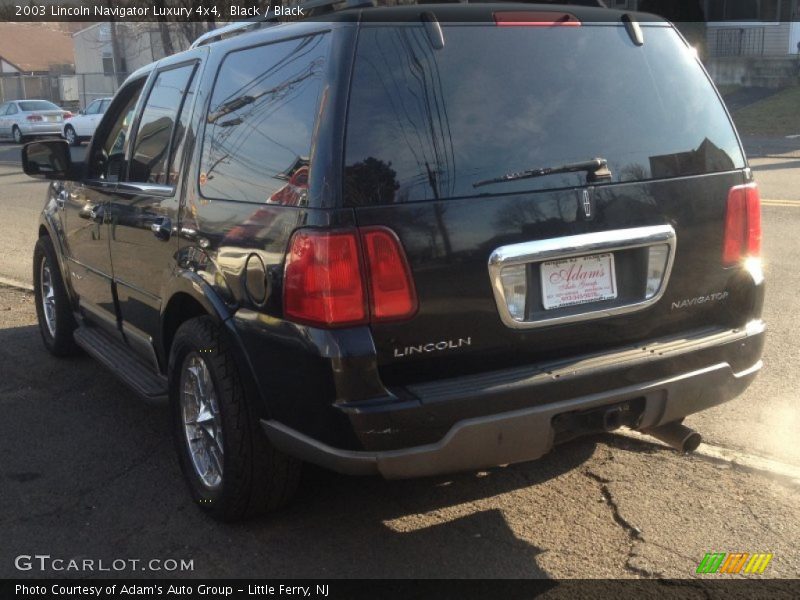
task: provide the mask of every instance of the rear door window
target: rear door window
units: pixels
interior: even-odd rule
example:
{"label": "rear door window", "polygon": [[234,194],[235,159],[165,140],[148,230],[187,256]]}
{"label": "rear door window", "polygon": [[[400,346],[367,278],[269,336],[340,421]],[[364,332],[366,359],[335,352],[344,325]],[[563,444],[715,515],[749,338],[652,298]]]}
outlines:
{"label": "rear door window", "polygon": [[581,27],[514,27],[443,25],[445,46],[435,50],[420,25],[366,26],[360,30],[348,117],[345,162],[345,201],[351,205],[382,204],[580,186],[586,183],[585,173],[569,173],[473,187],[475,182],[530,169],[559,166],[598,157],[607,158],[614,182],[638,181],[724,171],[744,167],[744,159],[728,116],[691,49],[667,26],[644,26],[644,46],[635,46],[621,25],[585,25]]}
{"label": "rear door window", "polygon": [[304,204],[307,192],[307,177],[313,136],[329,49],[329,35],[318,35],[278,42],[233,52],[226,57],[220,68],[206,119],[199,189],[204,197],[218,199],[291,205]]}
{"label": "rear door window", "polygon": [[175,178],[168,173],[171,143],[173,138],[173,131],[181,140],[186,129],[184,123],[178,119],[191,85],[196,65],[192,64],[161,71],[157,76],[146,102],[134,141],[134,148],[128,170],[127,181],[160,184],[167,184]]}

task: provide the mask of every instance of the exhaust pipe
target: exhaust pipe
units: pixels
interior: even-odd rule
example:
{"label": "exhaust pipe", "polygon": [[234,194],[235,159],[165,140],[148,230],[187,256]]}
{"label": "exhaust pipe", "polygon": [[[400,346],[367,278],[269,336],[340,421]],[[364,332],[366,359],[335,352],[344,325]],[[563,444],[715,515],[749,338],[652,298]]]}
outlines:
{"label": "exhaust pipe", "polygon": [[687,453],[692,452],[697,449],[702,440],[701,435],[697,432],[683,425],[679,422],[675,421],[643,432],[663,442],[673,448],[681,452]]}

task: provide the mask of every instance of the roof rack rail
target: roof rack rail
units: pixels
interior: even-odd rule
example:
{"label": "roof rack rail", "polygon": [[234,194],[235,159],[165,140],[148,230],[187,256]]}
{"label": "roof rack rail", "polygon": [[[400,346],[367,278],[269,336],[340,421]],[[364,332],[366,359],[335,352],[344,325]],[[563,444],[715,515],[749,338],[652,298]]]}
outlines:
{"label": "roof rack rail", "polygon": [[[194,48],[212,43],[228,37],[242,34],[251,29],[259,28],[264,25],[276,25],[280,23],[275,15],[271,16],[267,14],[244,21],[231,23],[207,32],[199,37],[191,44],[190,48]],[[341,9],[368,7],[374,6],[374,0],[309,0],[293,5],[304,11],[319,11],[319,9],[329,9],[332,13],[335,5],[342,5]]]}

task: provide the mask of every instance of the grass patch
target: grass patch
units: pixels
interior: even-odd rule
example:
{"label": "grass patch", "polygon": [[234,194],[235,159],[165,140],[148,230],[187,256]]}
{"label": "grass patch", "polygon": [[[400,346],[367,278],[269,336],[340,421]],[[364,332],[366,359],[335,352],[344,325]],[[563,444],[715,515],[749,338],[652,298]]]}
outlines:
{"label": "grass patch", "polygon": [[733,118],[740,132],[753,135],[783,135],[800,134],[800,86],[793,86],[785,89],[772,96],[733,112]]}

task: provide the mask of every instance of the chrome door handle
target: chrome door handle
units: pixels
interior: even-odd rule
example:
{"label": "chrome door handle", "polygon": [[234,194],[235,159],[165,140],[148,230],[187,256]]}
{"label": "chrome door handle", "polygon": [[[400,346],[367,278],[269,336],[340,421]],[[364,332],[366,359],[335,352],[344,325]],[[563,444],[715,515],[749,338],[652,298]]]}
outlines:
{"label": "chrome door handle", "polygon": [[170,239],[172,232],[172,227],[171,220],[166,217],[159,217],[152,223],[150,227],[155,237],[161,241],[167,241]]}

